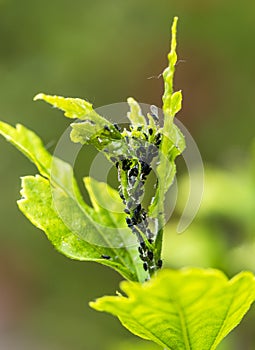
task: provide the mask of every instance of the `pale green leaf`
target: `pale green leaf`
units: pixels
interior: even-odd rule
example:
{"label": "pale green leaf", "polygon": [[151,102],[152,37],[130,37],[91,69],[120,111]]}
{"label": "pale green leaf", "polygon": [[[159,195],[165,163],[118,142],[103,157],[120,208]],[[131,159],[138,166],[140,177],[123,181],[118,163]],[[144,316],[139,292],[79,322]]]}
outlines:
{"label": "pale green leaf", "polygon": [[[58,158],[54,158],[45,150],[42,142],[38,136],[31,131],[20,125],[16,129],[5,123],[0,122],[0,133],[26,155],[37,167],[42,176],[48,179],[48,185],[51,191],[51,205],[59,218],[77,240],[81,239],[91,246],[102,246],[111,249],[111,254],[104,254],[110,257],[113,266],[117,271],[119,265],[115,265],[115,261],[122,265],[122,270],[119,272],[123,274],[123,268],[126,272],[125,277],[136,280],[144,280],[144,276],[142,276],[137,249],[137,245],[131,232],[127,232],[127,227],[119,227],[116,220],[114,224],[109,222],[109,213],[102,207],[100,213],[98,213],[84,202],[73,174],[73,170],[71,166]],[[30,221],[36,222],[38,213],[33,211],[33,199],[30,195],[29,200],[30,207],[27,207],[28,212],[23,211]],[[92,183],[94,192],[100,184],[95,181]],[[118,213],[122,222],[124,221],[123,214]],[[114,193],[114,189],[108,189],[109,192]],[[92,196],[92,188],[89,194]],[[118,196],[115,192],[114,197]],[[54,232],[56,228],[53,226]],[[38,199],[34,198],[35,202]],[[63,251],[64,255],[67,252]],[[80,255],[84,254],[81,251]]]}
{"label": "pale green leaf", "polygon": [[42,175],[48,177],[50,173],[51,167],[51,156],[47,150],[45,149],[41,140],[35,133],[29,130],[22,125],[18,123],[15,128],[8,124],[0,121],[0,134],[5,137],[5,139],[14,145],[18,149],[28,158],[35,164]]}
{"label": "pale green leaf", "polygon": [[174,116],[181,110],[182,106],[182,92],[180,91],[176,91],[178,92],[174,92],[171,97],[170,112],[170,116]]}
{"label": "pale green leaf", "polygon": [[131,123],[134,127],[142,126],[142,127],[146,125],[147,123],[145,118],[142,113],[141,109],[139,105],[136,100],[130,97],[127,101],[130,107],[130,111],[127,115]]}
{"label": "pale green leaf", "polygon": [[92,105],[88,102],[82,99],[76,98],[65,98],[61,96],[56,96],[47,95],[43,93],[39,93],[34,97],[34,101],[41,100],[43,100],[48,103],[52,105],[56,108],[58,108],[65,112],[65,116],[69,118],[75,118],[82,119],[86,118],[86,116],[92,114],[90,113],[94,113]]}
{"label": "pale green leaf", "polygon": [[[117,251],[109,247],[104,247],[91,244],[81,239],[68,228],[54,209],[52,205],[52,194],[50,184],[48,180],[38,175],[34,176],[27,176],[22,178],[22,188],[21,192],[22,198],[17,202],[20,209],[24,214],[35,226],[44,231],[50,241],[58,251],[70,258],[83,261],[94,261],[112,267],[128,279],[136,279],[135,274],[133,274],[130,266],[124,266],[123,262],[120,258],[116,259],[104,259],[103,256],[115,257]],[[117,255],[122,256],[124,251],[118,250],[120,254]]]}
{"label": "pale green leaf", "polygon": [[183,135],[179,129],[174,123],[173,121],[175,114],[182,108],[182,95],[181,91],[173,92],[173,82],[177,57],[176,49],[177,43],[176,39],[177,25],[178,18],[175,16],[172,27],[172,32],[171,49],[168,55],[169,66],[163,71],[164,87],[164,94],[162,98],[163,102],[164,124],[161,131],[162,135],[162,140],[159,149],[159,161],[156,170],[158,184],[155,195],[149,208],[149,212],[152,217],[158,220],[158,225],[160,229],[156,238],[156,254],[157,258],[160,258],[162,247],[162,242],[163,228],[165,224],[164,211],[164,207],[165,195],[174,180],[176,173],[176,168],[175,161],[176,157],[182,153],[185,148],[185,140]]}
{"label": "pale green leaf", "polygon": [[[90,103],[84,100],[77,98],[67,98],[60,96],[52,96],[41,93],[35,96],[34,100],[42,100],[64,111],[64,115],[69,118],[76,118],[82,120],[82,122],[72,123],[71,125],[73,129],[71,133],[71,138],[73,142],[82,144],[91,143],[100,149],[112,140],[119,139],[121,138],[119,131],[106,119],[101,116],[95,111]],[[103,143],[100,141],[104,141]]]}
{"label": "pale green leaf", "polygon": [[171,32],[172,34],[171,47],[170,51],[168,55],[168,59],[169,63],[168,67],[164,70],[163,74],[164,82],[164,93],[162,98],[163,102],[163,111],[165,116],[172,117],[170,110],[171,108],[173,89],[173,82],[175,70],[175,66],[177,61],[177,56],[176,49],[177,43],[176,39],[177,25],[178,18],[176,17],[175,16],[172,26]]}
{"label": "pale green leaf", "polygon": [[255,283],[254,274],[247,272],[242,272],[230,280],[220,271],[209,269],[188,268],[181,270],[163,270],[150,280],[142,285],[134,282],[121,282],[121,288],[126,296],[119,294],[115,296],[105,296],[89,304],[98,311],[106,311],[118,317],[123,325],[133,333],[145,339],[151,340],[167,349],[174,350],[214,350],[226,335],[237,326],[255,299]]}

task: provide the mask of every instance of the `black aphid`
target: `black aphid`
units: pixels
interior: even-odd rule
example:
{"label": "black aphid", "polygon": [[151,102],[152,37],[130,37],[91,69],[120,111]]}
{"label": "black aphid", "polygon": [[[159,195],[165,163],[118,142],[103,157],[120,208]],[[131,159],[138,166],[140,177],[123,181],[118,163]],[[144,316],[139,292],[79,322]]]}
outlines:
{"label": "black aphid", "polygon": [[148,251],[147,256],[148,254],[148,257],[152,262],[154,255],[152,251]]}
{"label": "black aphid", "polygon": [[134,225],[133,221],[129,218],[126,218],[126,222],[128,226],[128,227],[132,227]]}
{"label": "black aphid", "polygon": [[120,189],[119,191],[119,195],[122,200],[126,199],[125,198],[122,191]]}
{"label": "black aphid", "polygon": [[161,259],[159,261],[158,259],[157,266],[159,268],[161,268],[163,263]]}
{"label": "black aphid", "polygon": [[143,267],[146,272],[148,269],[148,265],[145,261],[143,264]]}
{"label": "black aphid", "polygon": [[146,249],[146,245],[144,241],[141,241],[140,244],[141,247],[144,251]]}
{"label": "black aphid", "polygon": [[101,258],[108,260],[112,258],[111,257],[107,255],[101,255]]}
{"label": "black aphid", "polygon": [[134,218],[138,221],[142,221],[138,219],[140,219],[141,210],[141,206],[140,202],[136,208],[135,207],[134,214]]}
{"label": "black aphid", "polygon": [[150,173],[151,169],[151,167],[146,162],[142,161],[140,161],[141,167],[142,169],[141,170],[144,175],[148,175]]}
{"label": "black aphid", "polygon": [[139,255],[139,256],[142,261],[146,262],[147,261],[147,257],[142,254]]}
{"label": "black aphid", "polygon": [[145,133],[142,134],[144,135],[146,140],[148,140],[148,135]]}
{"label": "black aphid", "polygon": [[129,172],[129,177],[133,176],[136,177],[137,177],[139,172],[137,167],[136,166],[132,168],[131,168]]}
{"label": "black aphid", "polygon": [[158,146],[161,142],[161,135],[159,132],[155,137],[155,145]]}
{"label": "black aphid", "polygon": [[114,126],[116,130],[120,132],[121,130],[121,129],[117,123],[114,123],[113,126]]}
{"label": "black aphid", "polygon": [[104,130],[110,132],[110,128],[106,125],[104,125]]}
{"label": "black aphid", "polygon": [[122,162],[122,169],[125,171],[131,170],[130,169],[132,163],[131,161],[127,159],[123,159]]}
{"label": "black aphid", "polygon": [[138,126],[137,129],[137,131],[141,131],[142,130],[142,126]]}
{"label": "black aphid", "polygon": [[116,163],[117,161],[118,160],[114,157],[110,157],[111,162]]}
{"label": "black aphid", "polygon": [[148,128],[150,129],[148,130],[150,135],[154,134],[153,133],[153,129],[152,128]]}
{"label": "black aphid", "polygon": [[142,250],[141,246],[138,247],[138,251],[142,256],[143,252],[143,248]]}

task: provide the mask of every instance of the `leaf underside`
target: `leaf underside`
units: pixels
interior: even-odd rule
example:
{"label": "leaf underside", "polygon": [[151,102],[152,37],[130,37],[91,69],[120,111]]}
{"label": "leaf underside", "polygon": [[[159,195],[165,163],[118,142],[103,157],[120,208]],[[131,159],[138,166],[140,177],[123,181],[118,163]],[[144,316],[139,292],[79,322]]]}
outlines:
{"label": "leaf underside", "polygon": [[126,296],[106,296],[90,303],[91,307],[99,311],[106,311],[118,317],[123,325],[133,333],[147,340],[151,340],[165,348],[172,350],[214,350],[220,342],[232,329],[238,325],[255,298],[255,280],[253,274],[248,272],[242,272],[229,281],[221,271],[210,269],[187,268],[179,271],[171,270],[162,270],[151,280],[143,285],[125,281],[119,285]]}

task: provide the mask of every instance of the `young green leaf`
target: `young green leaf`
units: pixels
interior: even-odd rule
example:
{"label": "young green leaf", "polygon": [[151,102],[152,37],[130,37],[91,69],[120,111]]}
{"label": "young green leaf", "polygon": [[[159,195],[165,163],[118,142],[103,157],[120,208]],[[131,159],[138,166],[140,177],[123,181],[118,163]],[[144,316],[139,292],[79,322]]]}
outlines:
{"label": "young green leaf", "polygon": [[[67,253],[67,250],[73,250],[74,248],[61,249],[66,245],[61,245],[60,238],[61,236],[57,235],[58,229],[56,222],[63,226],[68,233],[68,240],[74,242],[76,247],[81,246],[81,252],[75,251],[73,257],[77,256],[81,260],[91,260],[101,262],[114,268],[127,278],[133,280],[143,281],[145,277],[141,261],[139,264],[139,258],[135,241],[126,227],[119,227],[116,222],[109,222],[109,212],[105,209],[101,207],[100,214],[94,209],[90,207],[84,202],[73,174],[73,170],[71,166],[58,158],[54,158],[45,150],[42,142],[38,136],[31,131],[20,125],[15,128],[5,123],[0,122],[0,133],[30,159],[37,167],[42,176],[45,178],[43,183],[41,177],[25,180],[22,183],[24,187],[22,193],[28,200],[19,202],[19,207],[32,223],[44,230],[57,249],[61,251],[62,253],[71,257],[72,253]],[[87,186],[90,195],[93,196],[93,191],[97,193],[101,190],[102,185],[94,180],[92,186]],[[34,204],[40,202],[41,195],[40,191],[48,193],[47,201],[41,206]],[[120,215],[119,201],[116,205],[117,218],[122,222],[124,221],[124,213]],[[107,191],[116,198],[117,196],[113,189],[106,185]],[[90,256],[90,252],[98,251],[98,246],[102,246],[99,250],[99,254]],[[106,247],[107,252],[101,253],[102,247]],[[88,252],[84,255],[85,248],[88,248]],[[51,214],[52,220],[48,219],[50,216],[48,210]],[[44,212],[45,217],[43,222],[43,217],[41,217]]]}
{"label": "young green leaf", "polygon": [[93,116],[98,114],[93,110],[92,104],[82,99],[76,98],[66,98],[59,96],[55,96],[47,95],[42,93],[38,93],[34,98],[34,101],[41,100],[43,100],[48,103],[52,105],[56,108],[58,108],[65,112],[65,116],[69,118],[78,119],[86,119],[88,115],[90,116],[92,112]]}
{"label": "young green leaf", "polygon": [[163,102],[164,124],[161,131],[162,135],[162,140],[159,149],[159,161],[156,170],[158,184],[155,196],[149,208],[149,212],[150,216],[158,220],[159,231],[157,236],[155,245],[156,249],[156,256],[159,260],[162,248],[162,244],[163,228],[165,224],[164,211],[164,205],[165,195],[172,183],[176,174],[176,168],[175,161],[176,157],[184,151],[185,147],[185,140],[183,135],[177,126],[173,122],[176,113],[181,109],[182,103],[182,95],[181,91],[173,92],[173,82],[177,57],[176,49],[177,43],[176,39],[177,25],[178,18],[175,16],[172,28],[171,50],[168,56],[169,66],[163,71],[164,87],[164,94],[162,98]]}
{"label": "young green leaf", "polygon": [[126,296],[106,296],[90,303],[91,307],[99,311],[106,311],[118,317],[123,325],[133,333],[145,339],[151,340],[165,348],[172,350],[214,350],[225,336],[235,327],[239,324],[255,299],[255,279],[253,274],[248,272],[242,272],[229,281],[221,271],[210,269],[206,270],[195,268],[190,268],[177,271],[171,270],[163,270],[143,285],[131,282],[121,282],[121,288]]}
{"label": "young green leaf", "polygon": [[138,103],[134,99],[130,97],[127,101],[130,107],[130,111],[127,115],[131,123],[134,127],[145,126],[146,124],[146,120],[142,113],[141,109]]}
{"label": "young green leaf", "polygon": [[122,274],[126,279],[136,279],[129,266],[124,266],[120,260],[116,261],[112,259],[104,259],[103,256],[113,256],[117,253],[112,248],[104,247],[90,244],[80,238],[69,229],[64,223],[54,209],[52,205],[52,196],[50,184],[48,180],[38,175],[34,176],[27,176],[22,178],[22,186],[21,193],[22,197],[18,202],[19,208],[31,222],[35,226],[44,231],[50,241],[58,251],[70,258],[82,261],[94,261],[112,267]]}
{"label": "young green leaf", "polygon": [[72,128],[71,137],[72,141],[76,143],[86,144],[90,143],[100,150],[113,140],[118,140],[122,138],[118,130],[106,119],[101,116],[95,111],[90,103],[84,100],[77,98],[65,98],[61,96],[52,96],[41,93],[34,97],[34,100],[42,100],[65,112],[64,115],[69,118],[78,119],[82,120],[82,122],[71,123]]}

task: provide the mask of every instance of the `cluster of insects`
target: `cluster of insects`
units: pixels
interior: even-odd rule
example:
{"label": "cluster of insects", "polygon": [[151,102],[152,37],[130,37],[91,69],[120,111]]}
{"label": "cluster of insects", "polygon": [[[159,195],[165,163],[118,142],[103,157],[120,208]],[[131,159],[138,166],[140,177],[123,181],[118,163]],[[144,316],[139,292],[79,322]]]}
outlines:
{"label": "cluster of insects", "polygon": [[[139,244],[138,248],[139,256],[143,263],[143,269],[151,274],[162,266],[162,261],[155,258],[155,239],[157,235],[157,225],[153,223],[142,203],[145,192],[145,183],[159,157],[159,148],[162,141],[162,135],[157,111],[151,109],[151,113],[147,114],[147,119],[142,115],[140,110],[135,101],[131,99],[130,103],[131,111],[128,115],[131,123],[121,128],[120,125],[111,123],[106,120],[98,119],[95,126],[85,120],[87,130],[86,134],[89,138],[88,142],[94,145],[98,150],[103,152],[108,160],[116,166],[118,172],[119,190],[119,195],[123,202],[125,207],[124,211],[126,215],[126,223],[128,227],[136,237]],[[112,259],[108,256],[101,256],[105,259]]]}
{"label": "cluster of insects", "polygon": [[[119,189],[119,194],[125,206],[126,220],[127,225],[136,236],[139,243],[138,251],[140,258],[143,262],[143,269],[151,273],[162,267],[162,260],[155,261],[153,250],[153,245],[157,232],[153,232],[150,227],[146,211],[142,205],[142,201],[145,190],[145,183],[148,176],[152,170],[152,164],[158,157],[159,146],[161,142],[162,136],[156,127],[152,128],[150,127],[144,128],[141,126],[131,129],[128,133],[125,128],[121,133],[121,129],[119,125],[113,123],[114,129],[124,135],[122,141],[114,139],[107,146],[104,150],[108,158],[116,167],[118,171]],[[106,124],[103,129],[103,133],[109,136],[113,133],[111,128]],[[117,151],[121,148],[121,152]]]}

